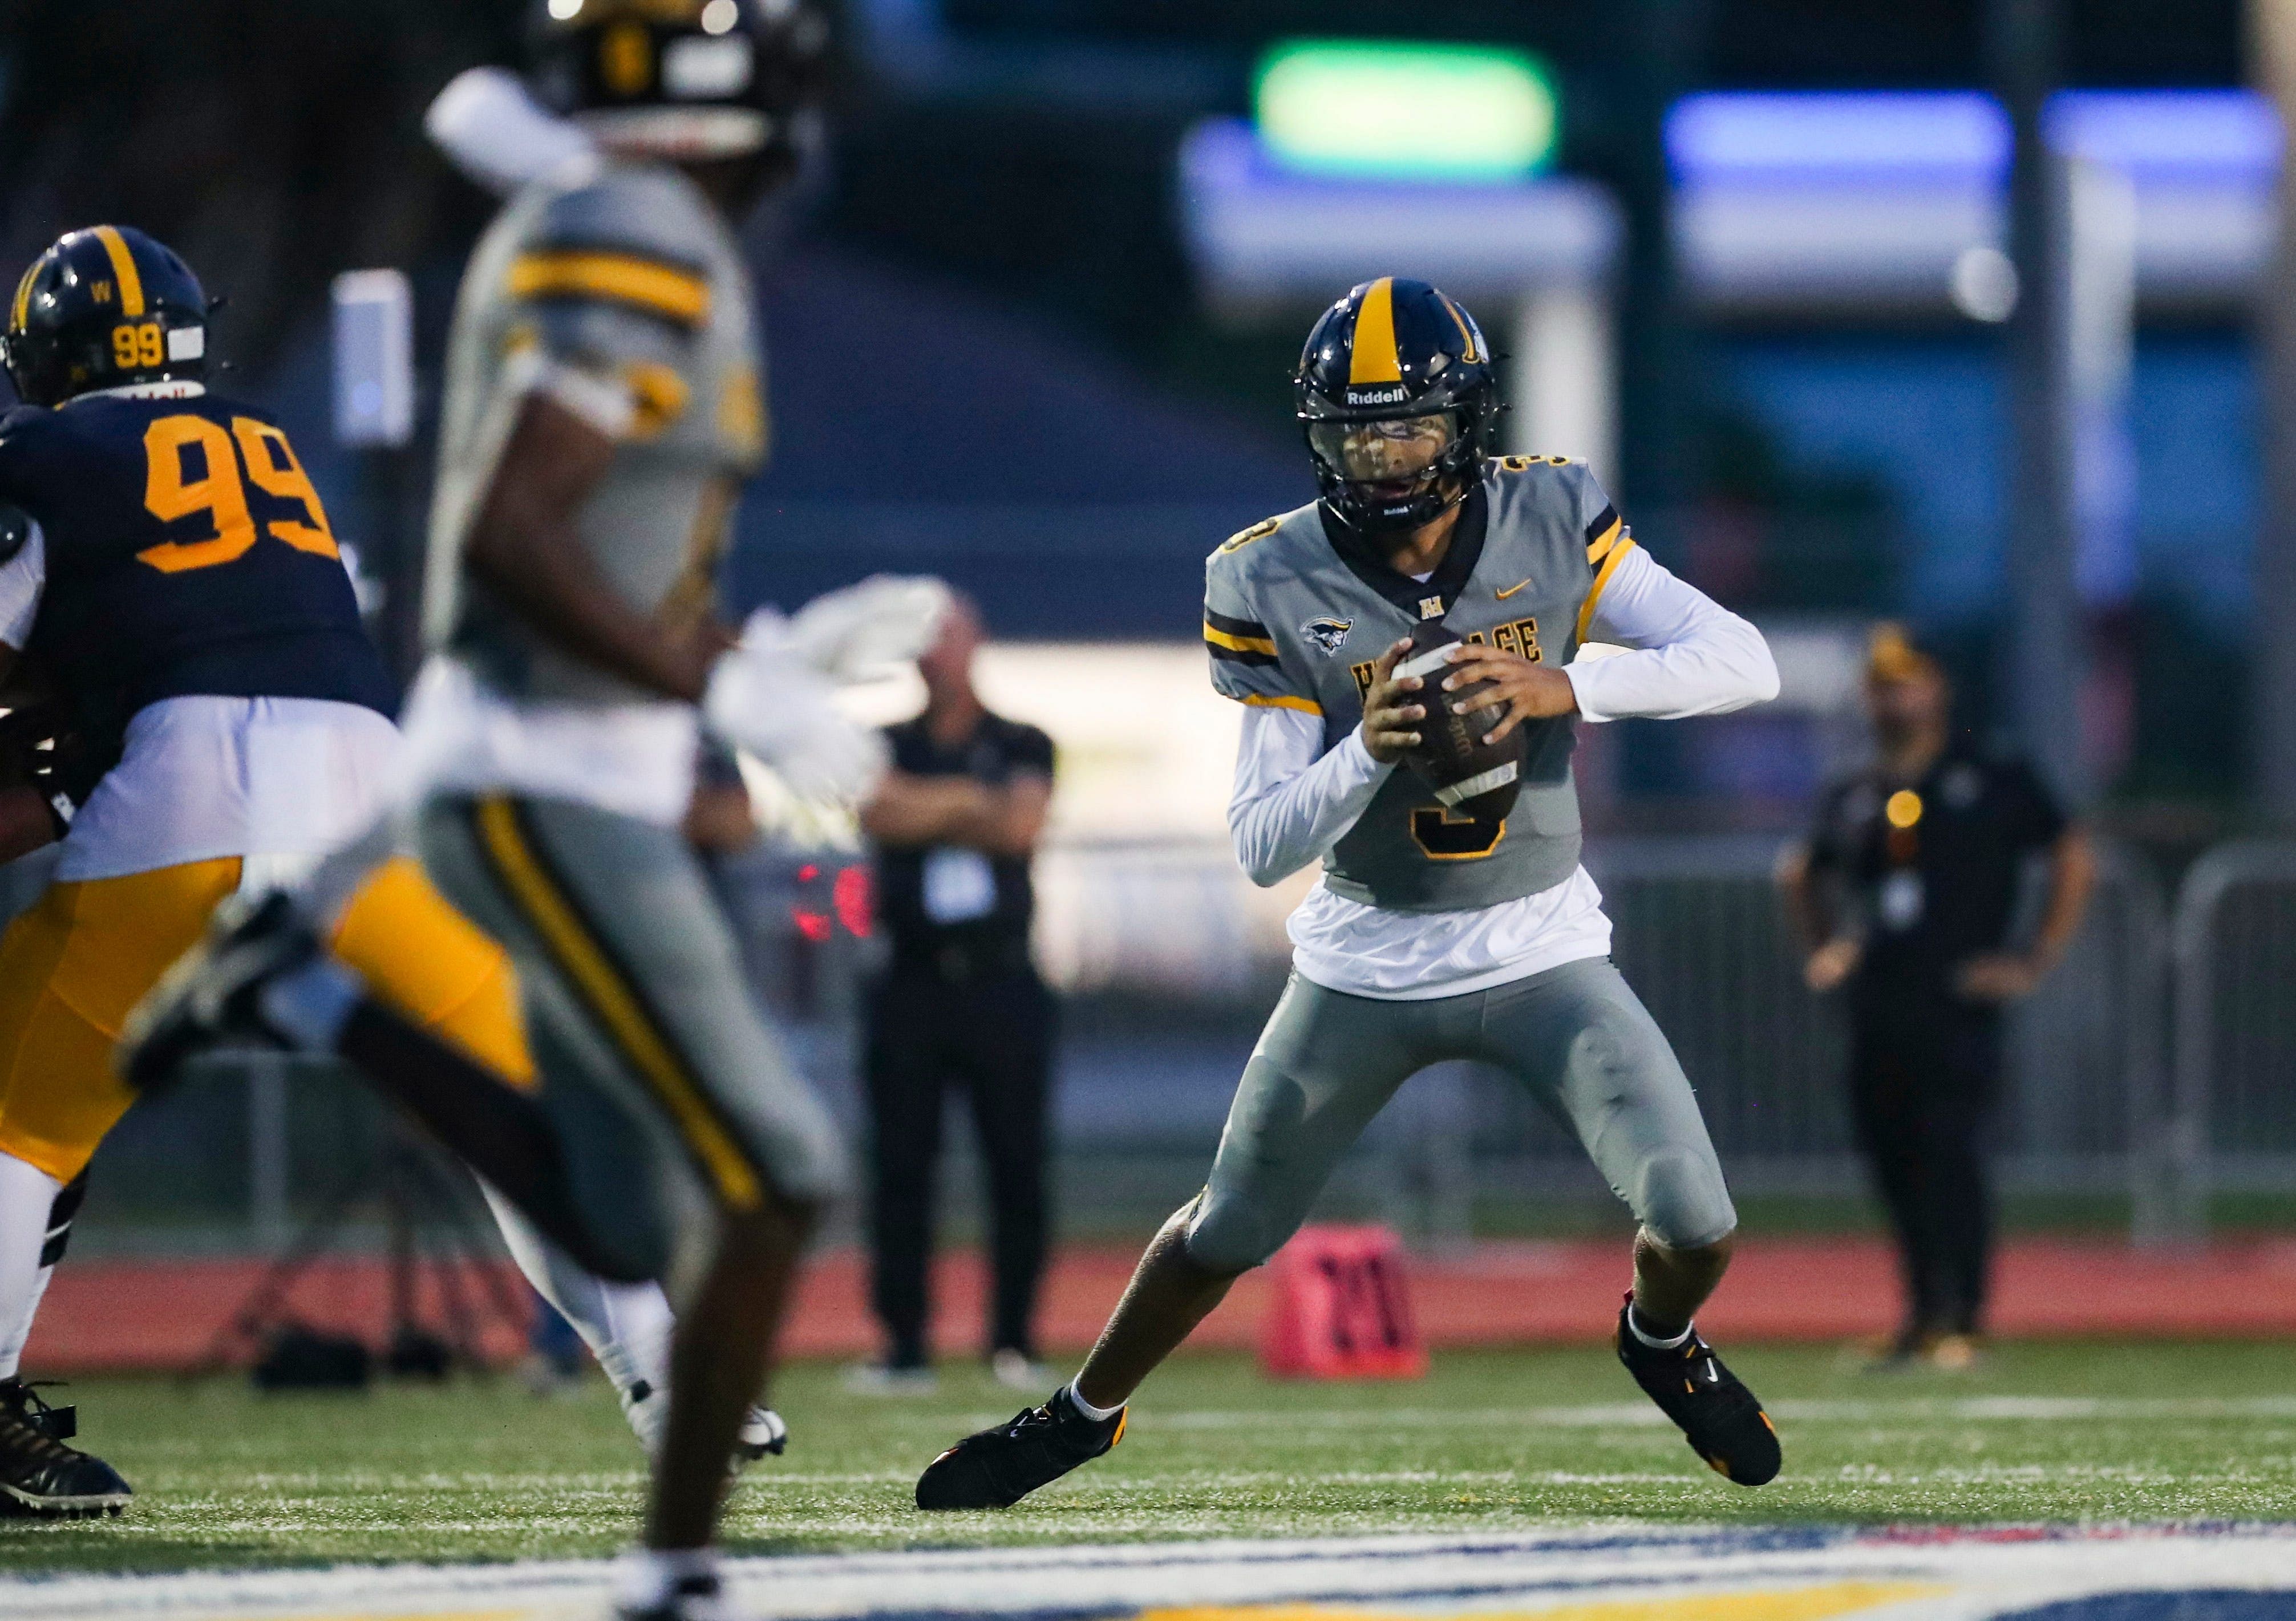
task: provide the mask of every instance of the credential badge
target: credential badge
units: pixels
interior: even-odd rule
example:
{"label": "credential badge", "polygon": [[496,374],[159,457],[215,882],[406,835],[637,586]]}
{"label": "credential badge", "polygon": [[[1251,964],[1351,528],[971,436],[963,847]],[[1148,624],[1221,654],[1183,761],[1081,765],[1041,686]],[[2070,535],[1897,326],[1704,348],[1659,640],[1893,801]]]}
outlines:
{"label": "credential badge", "polygon": [[1338,654],[1354,626],[1351,619],[1325,617],[1307,621],[1301,627],[1302,633],[1327,655]]}

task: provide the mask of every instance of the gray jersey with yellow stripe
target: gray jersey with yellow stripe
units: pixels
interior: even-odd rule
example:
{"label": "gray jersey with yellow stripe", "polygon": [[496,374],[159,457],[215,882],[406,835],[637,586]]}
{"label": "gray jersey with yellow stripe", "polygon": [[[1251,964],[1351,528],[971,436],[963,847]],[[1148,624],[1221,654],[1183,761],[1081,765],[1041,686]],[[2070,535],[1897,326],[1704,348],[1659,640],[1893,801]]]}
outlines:
{"label": "gray jersey with yellow stripe", "polygon": [[[1611,570],[1634,543],[1585,464],[1562,459],[1511,457],[1488,461],[1440,566],[1424,583],[1402,575],[1308,506],[1242,531],[1207,560],[1206,634],[1215,689],[1246,704],[1280,706],[1320,716],[1327,749],[1359,725],[1374,659],[1421,620],[1441,619],[1460,636],[1560,666],[1574,657]],[[1384,908],[1414,913],[1479,909],[1532,895],[1568,880],[1579,860],[1580,823],[1570,765],[1575,723],[1558,717],[1527,727],[1521,793],[1505,822],[1480,823],[1440,806],[1427,785],[1406,769],[1393,772],[1362,815],[1324,859],[1324,882],[1335,894]]]}
{"label": "gray jersey with yellow stripe", "polygon": [[604,576],[635,610],[669,625],[708,610],[740,486],[763,463],[767,434],[750,283],[734,240],[718,211],[687,177],[666,165],[614,162],[528,188],[507,207],[477,248],[460,293],[451,345],[424,623],[430,644],[468,663],[488,687],[510,698],[602,705],[659,698],[554,649],[462,569],[462,551],[525,397],[540,390],[617,441],[611,466],[578,512],[577,530]]}

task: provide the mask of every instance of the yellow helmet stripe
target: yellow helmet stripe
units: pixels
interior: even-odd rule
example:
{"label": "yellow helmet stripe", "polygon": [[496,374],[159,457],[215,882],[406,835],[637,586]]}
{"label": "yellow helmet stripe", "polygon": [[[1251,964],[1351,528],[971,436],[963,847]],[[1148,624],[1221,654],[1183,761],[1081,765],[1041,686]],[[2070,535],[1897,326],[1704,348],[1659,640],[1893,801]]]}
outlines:
{"label": "yellow helmet stripe", "polygon": [[94,227],[94,232],[107,251],[118,283],[121,312],[127,318],[142,317],[146,312],[144,293],[138,271],[128,246],[118,230],[109,225]]}
{"label": "yellow helmet stripe", "polygon": [[1446,308],[1457,324],[1464,344],[1462,359],[1469,363],[1480,363],[1483,357],[1479,354],[1473,330],[1469,324],[1463,312],[1455,301],[1445,296],[1443,301]]}
{"label": "yellow helmet stripe", "polygon": [[14,299],[10,331],[21,332],[26,326],[29,316],[29,307],[37,274],[45,256],[37,259],[28,268],[20,281]]}
{"label": "yellow helmet stripe", "polygon": [[1382,277],[1370,285],[1358,310],[1355,325],[1349,380],[1350,385],[1400,382],[1402,373],[1394,323],[1392,277]]}

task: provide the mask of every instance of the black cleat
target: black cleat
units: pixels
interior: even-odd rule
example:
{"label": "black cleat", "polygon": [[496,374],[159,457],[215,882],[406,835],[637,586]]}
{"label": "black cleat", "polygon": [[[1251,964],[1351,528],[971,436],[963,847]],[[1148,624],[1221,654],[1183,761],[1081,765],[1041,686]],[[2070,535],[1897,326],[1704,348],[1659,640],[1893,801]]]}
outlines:
{"label": "black cleat", "polygon": [[20,1382],[10,1381],[28,1402],[21,1416],[12,1400],[0,1405],[0,1514],[48,1518],[86,1518],[119,1513],[132,1494],[130,1486],[109,1463],[66,1445],[51,1429],[70,1422],[70,1410],[50,1409]]}
{"label": "black cleat", "polygon": [[1656,1404],[1685,1432],[1690,1445],[1715,1471],[1741,1486],[1759,1486],[1775,1478],[1782,1466],[1782,1452],[1775,1428],[1755,1395],[1724,1365],[1710,1346],[1693,1330],[1683,1346],[1666,1350],[1646,1346],[1632,1333],[1623,1306],[1613,1342],[1621,1363]]}
{"label": "black cleat", "polygon": [[321,943],[286,893],[275,891],[247,902],[228,900],[217,909],[205,937],[170,969],[128,1019],[115,1062],[132,1091],[146,1095],[164,1090],[180,1079],[189,1060],[209,1051],[229,1048],[287,1049],[295,1044],[263,1017],[258,996],[269,982],[314,960],[323,951]]}
{"label": "black cleat", "polygon": [[968,1437],[934,1460],[917,1482],[916,1505],[926,1511],[1010,1508],[1029,1494],[1112,1449],[1123,1437],[1128,1421],[1125,1410],[1104,1420],[1092,1420],[1077,1411],[1064,1386],[1045,1405],[1022,1412],[1008,1423]]}
{"label": "black cleat", "polygon": [[24,1381],[20,1377],[0,1380],[0,1413],[19,1420],[58,1442],[72,1440],[77,1435],[77,1406],[54,1407],[37,1393],[42,1387]]}

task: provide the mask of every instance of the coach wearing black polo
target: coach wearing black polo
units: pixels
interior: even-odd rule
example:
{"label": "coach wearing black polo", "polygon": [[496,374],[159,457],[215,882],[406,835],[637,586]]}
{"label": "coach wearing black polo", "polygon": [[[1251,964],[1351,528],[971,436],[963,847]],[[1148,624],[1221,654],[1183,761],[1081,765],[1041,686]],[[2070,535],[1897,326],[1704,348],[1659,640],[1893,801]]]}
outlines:
{"label": "coach wearing black polo", "polygon": [[[1846,987],[1853,1031],[1849,1086],[1853,1122],[1900,1247],[1907,1312],[1888,1358],[1960,1369],[1975,1361],[1988,1281],[1994,1223],[1984,1142],[2000,1086],[2003,1008],[2030,994],[2059,960],[2079,927],[2094,874],[2090,846],[2027,764],[1975,749],[1951,727],[1951,690],[1940,665],[1896,626],[1883,625],[1872,638],[1865,692],[1878,753],[1874,763],[1835,782],[1823,797],[1810,837],[1781,867],[1787,901],[1807,945],[1806,981],[1821,994]],[[2030,857],[2046,861],[2046,896],[2030,944],[2011,941],[2022,869]]]}
{"label": "coach wearing black polo", "polygon": [[894,768],[862,819],[874,847],[880,921],[890,940],[890,962],[868,995],[865,1069],[873,1128],[873,1303],[886,1339],[883,1363],[856,1371],[857,1388],[891,1391],[931,1386],[928,1330],[932,1208],[947,1092],[960,1091],[969,1105],[987,1175],[994,1282],[988,1356],[998,1379],[1030,1390],[1038,1386],[1032,1322],[1046,1247],[1046,1165],[1054,1009],[1030,957],[1031,858],[1046,823],[1054,775],[1054,745],[1043,731],[990,714],[975,692],[971,668],[983,633],[975,610],[960,600],[918,665],[928,695],[922,714],[887,731]]}

